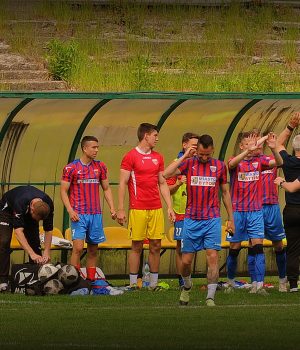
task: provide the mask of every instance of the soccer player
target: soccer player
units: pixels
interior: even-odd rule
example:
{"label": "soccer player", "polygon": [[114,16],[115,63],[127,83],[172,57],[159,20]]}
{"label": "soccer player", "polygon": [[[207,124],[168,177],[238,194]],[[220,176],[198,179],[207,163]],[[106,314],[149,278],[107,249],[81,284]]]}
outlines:
{"label": "soccer player", "polygon": [[80,270],[80,259],[83,249],[85,240],[87,244],[87,259],[86,263],[87,271],[87,279],[94,281],[96,272],[97,254],[98,244],[105,241],[105,237],[103,229],[102,216],[100,201],[99,187],[101,186],[106,201],[109,207],[112,218],[115,219],[116,215],[112,194],[109,184],[106,165],[101,161],[95,160],[99,150],[98,139],[93,136],[84,136],[81,142],[82,156],[64,167],[61,182],[61,198],[70,216],[73,246],[70,263]]}
{"label": "soccer player", "polygon": [[130,237],[132,244],[129,260],[130,278],[130,285],[133,289],[137,289],[137,280],[141,255],[143,247],[143,240],[149,239],[150,290],[157,291],[161,288],[157,287],[160,256],[161,240],[164,234],[164,217],[160,197],[160,193],[167,204],[168,215],[171,221],[175,222],[175,216],[172,206],[170,194],[165,178],[163,177],[164,163],[162,155],[152,150],[158,141],[158,131],[157,126],[147,123],[142,123],[138,128],[137,134],[139,142],[137,147],[128,152],[124,157],[121,164],[119,187],[119,204],[117,214],[117,219],[120,225],[124,225],[127,220],[125,213],[124,206],[126,188],[128,185],[129,199],[129,221],[128,226]]}
{"label": "soccer player", "polygon": [[208,135],[201,135],[198,140],[197,149],[193,146],[187,149],[183,156],[169,165],[164,172],[164,176],[168,177],[176,175],[185,175],[187,179],[186,183],[188,196],[183,229],[182,248],[182,268],[181,272],[184,283],[180,296],[180,305],[187,305],[189,301],[189,295],[192,287],[191,272],[191,266],[196,252],[205,249],[206,253],[208,268],[207,276],[208,284],[208,291],[206,301],[206,306],[215,306],[214,299],[219,275],[218,260],[218,252],[221,248],[221,225],[220,210],[219,189],[221,189],[222,197],[228,216],[227,229],[234,232],[233,214],[229,189],[227,183],[227,172],[226,165],[222,161],[212,158],[214,150],[214,146],[212,137]]}
{"label": "soccer player", "polygon": [[[183,281],[181,275],[181,258],[182,260],[181,247],[182,234],[186,205],[187,201],[186,180],[186,175],[181,175],[179,176],[175,176],[167,179],[167,183],[169,187],[170,193],[172,195],[173,207],[176,217],[174,225],[174,238],[177,242],[176,251],[176,271],[178,275],[179,284],[180,288],[183,284]],[[188,148],[192,147],[196,148],[197,146],[199,136],[193,133],[189,132],[183,135],[182,140],[182,151],[179,152],[177,159],[181,157],[185,152]]]}
{"label": "soccer player", "polygon": [[[239,146],[241,150],[240,154],[234,157],[230,158],[228,164],[230,176],[230,185],[232,202],[234,213],[234,219],[236,231],[234,236],[226,236],[230,244],[229,254],[227,260],[227,271],[229,282],[229,287],[226,291],[232,291],[235,286],[234,280],[237,264],[237,259],[241,246],[241,242],[250,240],[254,260],[255,278],[257,283],[253,285],[250,292],[267,295],[267,292],[263,289],[263,285],[265,272],[265,258],[263,250],[264,227],[264,223],[262,207],[262,198],[261,171],[282,164],[282,160],[276,148],[276,136],[273,132],[258,140],[256,136],[248,132],[245,132],[240,135],[241,138]],[[274,159],[268,159],[256,155],[257,149],[265,139],[274,156]]]}
{"label": "soccer player", "polygon": [[[264,228],[265,238],[272,242],[275,252],[279,278],[279,292],[287,292],[286,277],[286,252],[284,248],[282,240],[285,238],[285,234],[282,222],[281,212],[279,206],[277,186],[275,185],[274,181],[277,175],[277,167],[268,169],[261,171],[261,180],[263,200],[263,206],[262,206],[264,222]],[[256,286],[255,263],[255,255],[252,247],[248,247],[248,268],[254,290]],[[254,155],[264,158],[267,161],[274,158],[263,154],[263,147],[261,143]],[[259,132],[256,132],[257,139],[261,136]]]}
{"label": "soccer player", "polygon": [[[287,242],[287,277],[290,288],[290,292],[298,292],[297,284],[299,276],[300,244],[300,195],[300,191],[294,192],[285,192],[286,205],[283,211],[283,219]],[[300,125],[300,113],[296,112],[290,119],[285,129],[280,134],[278,137],[278,141],[280,153],[283,160],[283,165],[282,167],[285,178],[287,182],[292,182],[299,178],[300,170],[300,136],[299,134],[294,137],[292,141],[292,145],[295,155],[288,154],[285,147],[285,144],[290,137],[295,128]],[[283,182],[280,187],[288,189],[288,184]]]}
{"label": "soccer player", "polygon": [[[13,229],[20,244],[29,256],[30,262],[44,264],[50,262],[50,254],[53,226],[53,212],[54,210],[53,203],[49,196],[40,190],[32,186],[20,186],[5,192],[0,202],[0,291],[7,291],[8,287],[8,279],[10,263],[10,245]],[[39,230],[39,221],[43,219],[43,226],[45,233],[44,250],[42,254],[40,243]]]}

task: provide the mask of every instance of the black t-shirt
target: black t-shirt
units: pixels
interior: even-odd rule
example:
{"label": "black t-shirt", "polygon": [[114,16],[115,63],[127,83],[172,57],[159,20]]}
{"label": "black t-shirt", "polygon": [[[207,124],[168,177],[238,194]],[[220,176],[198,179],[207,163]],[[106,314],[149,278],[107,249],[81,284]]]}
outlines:
{"label": "black t-shirt", "polygon": [[25,227],[26,223],[33,223],[34,221],[30,214],[30,202],[35,198],[39,198],[49,205],[50,209],[50,212],[48,216],[43,222],[43,229],[46,231],[53,231],[53,225],[54,207],[53,202],[49,196],[42,191],[32,186],[20,186],[6,192],[3,196],[0,202],[0,210],[11,214],[13,219],[12,220],[12,224],[14,228],[18,228]]}
{"label": "black t-shirt", "polygon": [[[292,182],[299,178],[300,170],[300,159],[295,156],[289,155],[286,150],[281,150],[280,154],[283,159],[283,165],[282,167],[286,182]],[[300,205],[300,191],[296,191],[298,192],[288,193],[290,192],[285,192],[285,197],[287,205],[288,204],[295,204]]]}

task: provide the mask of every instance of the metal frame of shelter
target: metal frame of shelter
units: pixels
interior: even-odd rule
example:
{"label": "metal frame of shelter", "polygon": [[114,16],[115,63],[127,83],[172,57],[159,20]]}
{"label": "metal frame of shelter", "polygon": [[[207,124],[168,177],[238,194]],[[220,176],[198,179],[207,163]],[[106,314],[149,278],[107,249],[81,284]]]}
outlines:
{"label": "metal frame of shelter", "polygon": [[[33,101],[42,99],[71,100],[83,100],[90,99],[98,101],[91,109],[87,111],[80,124],[74,137],[67,161],[70,162],[74,160],[81,139],[89,123],[97,112],[114,100],[122,99],[123,100],[139,100],[143,99],[150,100],[171,100],[171,105],[159,116],[157,124],[160,129],[167,120],[178,107],[191,100],[235,100],[240,99],[251,100],[242,107],[233,117],[226,131],[218,156],[219,159],[224,160],[229,141],[231,136],[242,117],[253,107],[259,102],[263,100],[300,100],[300,93],[191,93],[169,92],[140,92],[118,93],[92,93],[42,92],[33,93],[19,92],[0,92],[0,111],[3,99],[15,99],[19,101],[15,107],[9,112],[0,127],[0,148],[7,132],[11,124],[19,113],[23,110],[25,106],[29,106]],[[44,188],[48,185],[58,186],[60,182],[30,182],[30,184],[44,186]],[[68,217],[65,210],[63,217],[63,231],[68,227]],[[28,184],[28,182],[11,182],[9,183],[1,182],[1,186],[8,185],[19,185]]]}

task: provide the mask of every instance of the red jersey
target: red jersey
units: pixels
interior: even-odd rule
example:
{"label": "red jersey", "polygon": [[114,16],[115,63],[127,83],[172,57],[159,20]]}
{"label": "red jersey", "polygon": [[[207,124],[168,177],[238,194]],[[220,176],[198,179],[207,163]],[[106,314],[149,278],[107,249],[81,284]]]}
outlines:
{"label": "red jersey", "polygon": [[[277,186],[274,182],[277,176],[277,167],[273,167],[275,168],[264,170],[263,170],[261,174],[262,178],[262,196],[263,204],[277,204],[279,203]],[[273,157],[267,156],[265,155],[260,156],[263,157],[268,161],[272,160],[275,158]]]}
{"label": "red jersey", "polygon": [[106,165],[102,162],[93,160],[88,164],[84,164],[78,159],[65,166],[63,170],[62,180],[70,183],[69,193],[70,203],[73,209],[80,214],[101,214],[100,196],[99,189],[100,181],[107,179],[107,170]]}
{"label": "red jersey", "polygon": [[182,174],[187,176],[187,197],[188,195],[185,217],[197,220],[205,220],[220,217],[220,211],[219,188],[220,184],[227,184],[227,170],[224,162],[212,158],[206,163],[201,163],[197,157],[192,157],[183,162],[178,168]]}
{"label": "red jersey", "polygon": [[[257,211],[262,209],[262,192],[261,171],[266,169],[269,165],[269,160],[263,157],[253,157],[247,160],[242,160],[234,169],[229,169],[230,177],[230,188],[232,201],[233,211]],[[228,160],[230,161],[233,157]]]}
{"label": "red jersey", "polygon": [[146,210],[162,208],[158,184],[159,180],[158,174],[164,170],[164,161],[162,155],[152,150],[146,154],[137,147],[127,153],[124,157],[121,163],[121,169],[130,171],[130,176],[128,184],[129,198],[130,209],[135,209]]}

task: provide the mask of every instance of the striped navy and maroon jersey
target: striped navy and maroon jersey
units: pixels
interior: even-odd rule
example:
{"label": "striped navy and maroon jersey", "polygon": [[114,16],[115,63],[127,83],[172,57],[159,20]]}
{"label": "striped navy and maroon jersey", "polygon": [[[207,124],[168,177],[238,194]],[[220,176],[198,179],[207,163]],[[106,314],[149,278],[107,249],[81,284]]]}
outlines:
{"label": "striped navy and maroon jersey", "polygon": [[[275,168],[263,170],[261,174],[262,180],[262,196],[263,204],[277,204],[279,203],[278,198],[278,193],[277,186],[274,182],[277,176],[277,167],[273,167]],[[268,161],[272,160],[275,158],[273,156],[261,155],[261,157],[263,157]]]}
{"label": "striped navy and maroon jersey", "polygon": [[196,220],[205,220],[220,217],[220,209],[219,190],[220,184],[227,184],[227,170],[224,162],[212,158],[206,163],[201,163],[199,159],[195,156],[183,162],[178,168],[182,174],[187,176],[187,204],[185,216],[186,218],[190,218]]}
{"label": "striped navy and maroon jersey", "polygon": [[[263,157],[253,157],[250,159],[245,159],[240,162],[235,168],[231,169],[229,167],[230,179],[230,188],[233,210],[236,211],[257,211],[262,209],[262,190],[261,171],[267,169],[269,165],[269,160]],[[233,159],[235,157],[231,157],[228,162]]]}
{"label": "striped navy and maroon jersey", "polygon": [[85,165],[78,159],[65,166],[63,170],[62,180],[70,183],[69,193],[70,203],[73,209],[80,214],[101,214],[100,195],[99,190],[100,180],[107,180],[107,168],[104,162],[92,160],[89,164]]}

